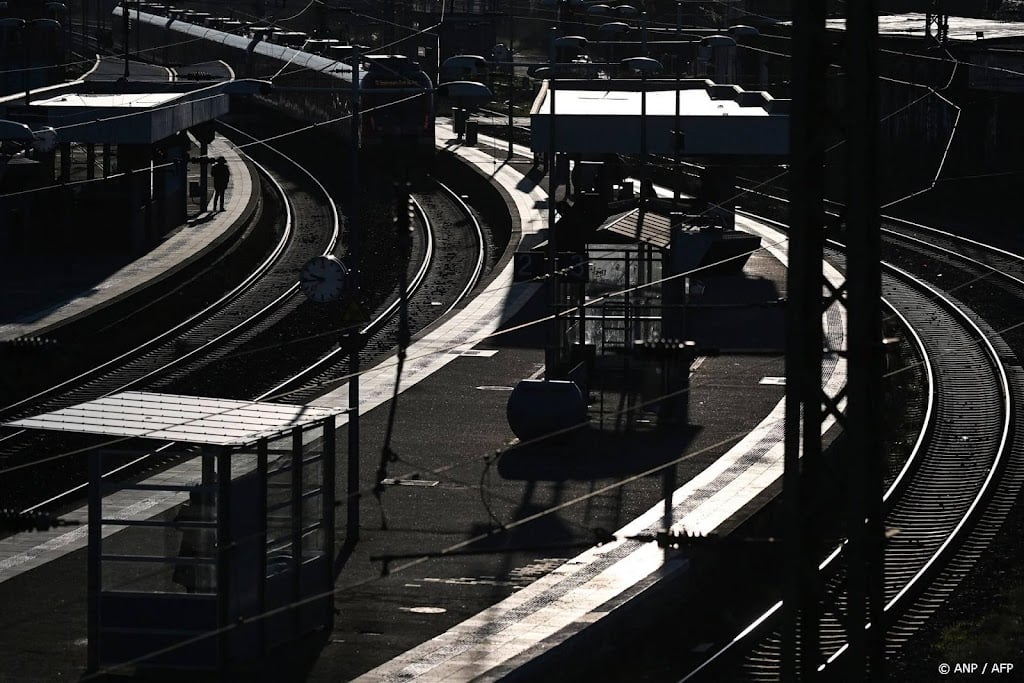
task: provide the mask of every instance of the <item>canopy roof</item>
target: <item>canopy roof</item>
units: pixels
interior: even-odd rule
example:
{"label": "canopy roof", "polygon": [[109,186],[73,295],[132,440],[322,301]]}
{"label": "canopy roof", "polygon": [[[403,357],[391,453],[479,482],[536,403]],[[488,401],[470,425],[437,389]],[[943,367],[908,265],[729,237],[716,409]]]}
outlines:
{"label": "canopy roof", "polygon": [[311,406],[222,399],[180,395],[128,391],[36,416],[9,422],[7,426],[112,436],[135,437],[198,444],[233,446],[245,445],[292,428],[322,420],[343,411]]}

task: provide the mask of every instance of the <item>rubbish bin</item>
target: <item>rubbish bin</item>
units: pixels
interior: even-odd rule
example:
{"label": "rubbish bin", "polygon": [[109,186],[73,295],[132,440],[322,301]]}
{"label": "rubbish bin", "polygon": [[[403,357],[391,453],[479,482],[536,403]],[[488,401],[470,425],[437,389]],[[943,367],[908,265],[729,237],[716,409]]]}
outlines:
{"label": "rubbish bin", "polygon": [[470,120],[466,122],[466,145],[471,146],[476,146],[478,139],[478,122],[474,120]]}
{"label": "rubbish bin", "polygon": [[465,132],[466,128],[466,124],[468,117],[468,111],[463,108],[453,108],[453,129],[457,136],[461,138]]}

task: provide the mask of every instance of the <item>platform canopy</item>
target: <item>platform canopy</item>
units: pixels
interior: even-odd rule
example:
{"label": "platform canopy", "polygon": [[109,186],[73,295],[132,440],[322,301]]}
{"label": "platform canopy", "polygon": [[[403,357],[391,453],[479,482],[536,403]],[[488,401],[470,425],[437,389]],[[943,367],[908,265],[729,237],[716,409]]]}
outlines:
{"label": "platform canopy", "polygon": [[258,89],[262,82],[249,79],[225,81],[222,73],[211,74],[212,81],[194,80],[187,75],[202,72],[204,65],[197,65],[198,70],[182,69],[184,75],[175,80],[171,69],[132,62],[130,80],[121,79],[123,64],[111,58],[98,58],[94,67],[83,79],[32,90],[29,98],[22,92],[0,97],[0,118],[26,123],[32,128],[52,127],[60,143],[127,144],[154,144],[195,126],[215,120],[229,112],[230,94],[247,94]]}
{"label": "platform canopy", "polygon": [[[548,151],[553,144],[556,152],[594,156],[608,154],[640,155],[644,143],[649,154],[674,155],[677,143],[682,157],[781,157],[789,154],[789,100],[777,100],[764,92],[743,90],[737,86],[716,84],[706,80],[631,79],[627,80],[567,80],[545,81],[531,109],[531,150],[538,152]],[[641,128],[646,128],[646,141],[642,141]],[[552,113],[555,121],[554,136],[551,131]]]}
{"label": "platform canopy", "polygon": [[142,392],[124,392],[32,417],[9,422],[6,426],[111,436],[133,437],[189,443],[228,446],[241,446],[292,428],[322,420],[343,411],[319,407]]}
{"label": "platform canopy", "polygon": [[[970,17],[948,16],[948,40],[956,42],[975,42],[979,40],[993,40],[1020,39],[1024,38],[1024,22],[1016,21],[1008,21]],[[928,16],[923,13],[882,14],[878,18],[878,31],[880,36],[905,38],[922,39],[929,33]],[[835,18],[826,20],[826,29],[845,32],[845,18]],[[792,22],[780,22],[784,26],[792,27]],[[933,25],[930,29],[933,33],[936,29]],[[957,11],[952,8],[946,8],[952,11]]]}

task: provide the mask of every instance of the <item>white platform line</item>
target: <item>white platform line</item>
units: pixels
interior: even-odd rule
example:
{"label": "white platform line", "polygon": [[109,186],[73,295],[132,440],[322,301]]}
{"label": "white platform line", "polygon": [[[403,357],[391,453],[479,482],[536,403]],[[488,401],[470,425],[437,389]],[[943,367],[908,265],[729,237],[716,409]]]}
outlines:
{"label": "white platform line", "polygon": [[[513,284],[510,262],[485,289],[451,319],[410,346],[401,384],[403,391],[428,377],[459,356],[450,352],[454,346],[463,351],[472,347],[476,341],[496,331],[504,320],[516,313],[533,295],[539,285],[528,283]],[[81,522],[76,528],[61,527],[45,531],[23,532],[0,540],[0,583],[87,546],[87,507],[82,507],[67,514],[65,518]],[[185,501],[187,494],[123,491],[103,498],[105,508],[122,510],[117,518],[136,520],[148,519]],[[396,358],[390,358],[361,376],[360,411],[365,412],[391,399],[395,378]],[[528,193],[511,191],[520,217],[523,235],[528,235],[547,228],[546,217],[538,207],[546,202],[546,193],[539,187]],[[201,458],[195,458],[143,482],[149,484],[159,484],[171,476],[176,483],[198,483],[201,479]],[[473,147],[451,146],[451,151],[470,162],[488,168],[496,165],[493,157]],[[312,402],[318,406],[347,407],[347,384]],[[505,187],[515,187],[523,178],[514,168],[499,164],[495,176]],[[102,536],[110,536],[124,527],[105,524]],[[347,416],[339,415],[336,422],[339,427],[345,424]]]}
{"label": "white platform line", "polygon": [[[592,611],[654,576],[684,570],[682,562],[666,561],[664,552],[652,543],[621,540],[586,551],[510,597],[440,635],[360,677],[357,681],[407,681],[412,679],[465,681],[498,679],[507,672],[499,667],[543,643],[549,648],[564,627],[575,622],[594,622],[605,614]],[[703,472],[672,493],[673,530],[710,533],[783,475],[785,399],[781,400],[756,428]],[[618,539],[659,530],[664,517],[664,503],[660,503],[615,533]],[[785,265],[785,236],[745,218],[737,226],[759,235],[768,243],[765,247]],[[832,348],[843,348],[846,325],[844,308],[834,305],[822,317]],[[825,367],[822,387],[833,397],[846,382],[845,360],[833,359]],[[836,286],[843,278],[834,268],[825,267],[825,276]],[[822,424],[822,434],[835,422],[830,418]],[[751,453],[761,453],[754,461],[746,462]]]}

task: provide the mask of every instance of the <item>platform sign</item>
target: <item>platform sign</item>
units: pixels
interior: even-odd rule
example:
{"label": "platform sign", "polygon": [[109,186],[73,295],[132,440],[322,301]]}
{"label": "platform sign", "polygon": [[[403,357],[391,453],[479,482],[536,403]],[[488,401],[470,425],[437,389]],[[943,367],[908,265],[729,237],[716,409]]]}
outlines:
{"label": "platform sign", "polygon": [[[557,257],[557,274],[560,281],[570,283],[586,283],[589,279],[589,256],[584,252],[560,252]],[[547,258],[543,253],[532,251],[523,251],[514,253],[514,269],[513,278],[515,282],[527,281],[544,277],[547,273]]]}
{"label": "platform sign", "polygon": [[589,258],[587,254],[583,252],[562,252],[558,254],[558,268],[560,277],[563,282],[578,283],[586,283],[589,279]]}
{"label": "platform sign", "polygon": [[546,264],[546,259],[543,253],[532,251],[518,251],[514,253],[513,282],[520,282],[534,280],[543,276],[547,273]]}

